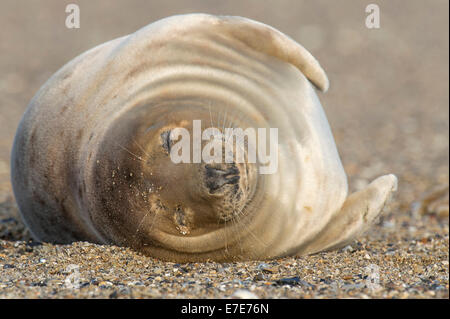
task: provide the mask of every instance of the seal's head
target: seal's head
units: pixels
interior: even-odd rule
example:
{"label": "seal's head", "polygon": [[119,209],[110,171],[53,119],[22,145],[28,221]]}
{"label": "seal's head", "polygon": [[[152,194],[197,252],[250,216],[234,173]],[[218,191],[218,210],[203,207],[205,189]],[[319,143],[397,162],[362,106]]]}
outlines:
{"label": "seal's head", "polygon": [[[170,259],[173,254],[210,253],[215,250],[223,252],[225,244],[232,246],[234,235],[243,224],[242,219],[251,218],[253,211],[250,204],[258,184],[257,163],[248,162],[247,149],[239,149],[238,137],[225,135],[225,126],[241,126],[240,120],[232,114],[226,115],[210,106],[187,101],[166,102],[160,104],[143,105],[140,111],[122,116],[106,135],[94,160],[94,184],[105,189],[95,191],[100,195],[96,203],[95,224],[105,238],[120,238],[126,244],[160,257]],[[211,132],[210,139],[203,138],[205,132]],[[116,156],[109,156],[114,148]],[[244,144],[248,146],[248,139]]]}

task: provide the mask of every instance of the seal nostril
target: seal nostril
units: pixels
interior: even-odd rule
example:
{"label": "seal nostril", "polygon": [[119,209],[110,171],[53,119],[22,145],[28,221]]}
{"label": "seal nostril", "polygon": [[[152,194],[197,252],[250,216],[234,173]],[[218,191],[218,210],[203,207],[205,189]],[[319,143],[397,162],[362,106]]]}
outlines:
{"label": "seal nostril", "polygon": [[215,176],[213,175],[222,176],[226,176],[227,172],[223,170],[210,167],[209,168],[207,164],[206,166],[206,171],[208,176]]}
{"label": "seal nostril", "polygon": [[208,188],[210,193],[213,193],[223,186],[227,184],[236,184],[240,181],[239,171],[236,166],[232,166],[226,169],[217,168],[210,165],[205,165],[206,180],[205,180],[207,188]]}
{"label": "seal nostril", "polygon": [[234,165],[226,169],[219,168],[211,166],[212,165],[207,164],[205,167],[207,171],[207,173],[221,175],[226,176],[239,174],[239,171],[237,167],[235,166]]}
{"label": "seal nostril", "polygon": [[240,178],[240,177],[238,174],[237,176],[233,176],[229,178],[227,178],[227,184],[237,184],[239,182]]}
{"label": "seal nostril", "polygon": [[233,166],[229,168],[226,172],[225,176],[234,175],[239,174],[239,171],[237,167],[235,166]]}

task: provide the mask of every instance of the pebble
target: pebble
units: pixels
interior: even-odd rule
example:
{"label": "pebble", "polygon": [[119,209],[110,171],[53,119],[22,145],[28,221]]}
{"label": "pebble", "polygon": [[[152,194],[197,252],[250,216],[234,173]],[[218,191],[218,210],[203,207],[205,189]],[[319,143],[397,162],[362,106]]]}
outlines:
{"label": "pebble", "polygon": [[233,293],[232,298],[241,299],[259,299],[257,295],[250,291],[246,289],[238,289]]}

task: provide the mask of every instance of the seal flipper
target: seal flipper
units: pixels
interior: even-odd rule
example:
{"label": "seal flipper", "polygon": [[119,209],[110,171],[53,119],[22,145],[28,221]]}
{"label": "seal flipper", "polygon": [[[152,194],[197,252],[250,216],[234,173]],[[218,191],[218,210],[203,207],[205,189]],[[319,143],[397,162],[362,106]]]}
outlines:
{"label": "seal flipper", "polygon": [[344,203],[340,211],[332,218],[324,229],[314,239],[310,245],[300,252],[301,255],[310,254],[325,250],[331,250],[346,246],[360,234],[367,230],[373,222],[379,215],[392,194],[397,190],[397,177],[392,174],[388,174],[377,178],[362,190],[354,193],[349,196]]}
{"label": "seal flipper", "polygon": [[301,45],[286,35],[279,31],[268,25],[245,18],[236,16],[219,16],[220,26],[225,28],[221,31],[229,32],[233,36],[255,50],[272,56],[291,64],[301,71],[319,90],[326,92],[329,87],[329,81],[325,72],[315,57]]}
{"label": "seal flipper", "polygon": [[[143,41],[140,37],[136,37],[141,32],[145,36],[146,42],[158,41],[152,37],[149,41],[147,28],[152,28],[152,34],[156,37],[160,39],[168,36],[173,39],[175,34],[181,34],[184,39],[189,36],[198,37],[199,34],[216,36],[219,35],[227,35],[231,38],[245,45],[252,50],[274,57],[292,65],[296,68],[321,91],[326,92],[329,86],[329,82],[325,72],[315,57],[307,50],[293,39],[272,27],[263,23],[239,16],[216,16],[207,14],[193,13],[194,14],[179,15],[166,18],[144,28],[140,31],[136,32],[134,41]],[[126,45],[130,46],[129,41]]]}

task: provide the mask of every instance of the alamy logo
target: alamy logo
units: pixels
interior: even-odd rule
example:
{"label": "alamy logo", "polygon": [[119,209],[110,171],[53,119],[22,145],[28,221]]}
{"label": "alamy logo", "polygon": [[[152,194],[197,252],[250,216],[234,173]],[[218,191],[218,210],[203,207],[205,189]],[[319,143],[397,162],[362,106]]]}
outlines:
{"label": "alamy logo", "polygon": [[65,283],[65,287],[71,289],[76,289],[80,288],[80,277],[79,266],[75,264],[69,264],[64,271],[70,274],[65,278],[64,283]]}
{"label": "alamy logo", "polygon": [[367,275],[365,282],[366,280],[366,285],[368,289],[372,291],[376,291],[382,288],[380,284],[380,268],[378,265],[374,264],[370,264],[364,269]]}
{"label": "alamy logo", "polygon": [[[211,127],[202,131],[201,124],[201,120],[193,120],[193,126],[192,149],[192,163],[221,163],[225,160],[225,163],[259,163],[259,174],[272,174],[276,172],[278,168],[278,128],[269,128],[269,137],[266,128],[248,128],[244,130],[241,128],[225,128],[223,133],[217,128]],[[168,137],[172,142],[177,141],[170,148],[170,157],[173,163],[191,163],[191,139],[189,131],[187,129],[179,127],[171,130]],[[206,145],[202,148],[202,141],[207,141]]]}
{"label": "alamy logo", "polygon": [[65,12],[68,13],[67,18],[66,16],[65,24],[68,29],[76,29],[80,28],[80,9],[78,5],[76,4],[68,4],[66,7]]}
{"label": "alamy logo", "polygon": [[365,21],[366,27],[370,29],[379,29],[380,27],[380,9],[378,5],[376,4],[371,4],[367,5],[365,10],[368,14]]}

